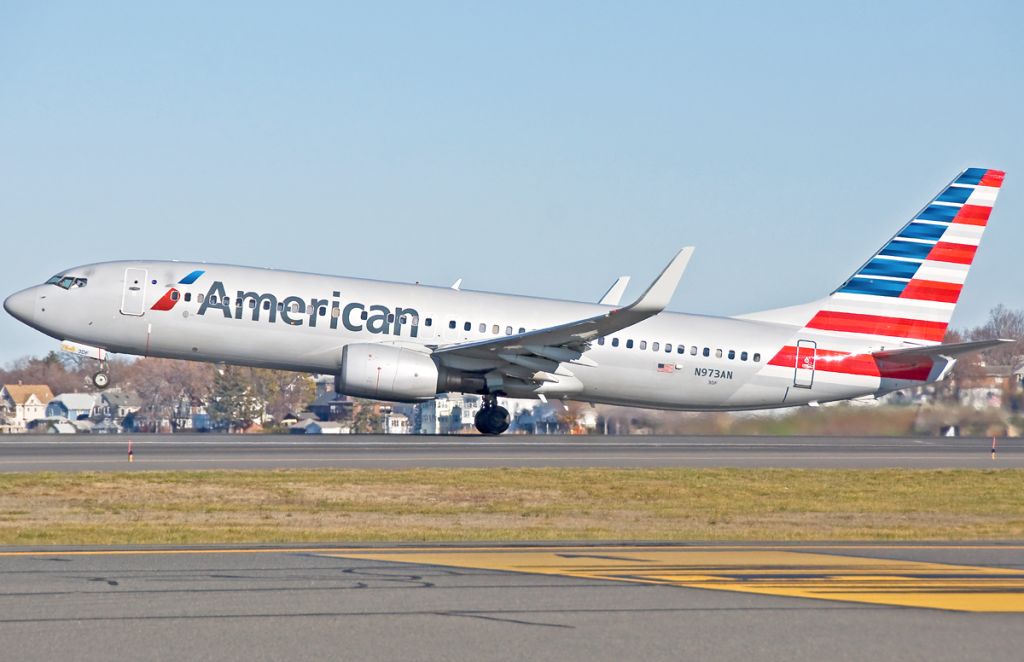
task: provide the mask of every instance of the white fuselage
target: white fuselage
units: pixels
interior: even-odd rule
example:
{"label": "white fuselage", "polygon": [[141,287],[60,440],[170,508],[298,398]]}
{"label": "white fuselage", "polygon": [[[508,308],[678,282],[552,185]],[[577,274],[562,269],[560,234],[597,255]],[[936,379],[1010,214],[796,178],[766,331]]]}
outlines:
{"label": "white fuselage", "polygon": [[[96,263],[65,272],[87,280],[84,286],[41,285],[19,294],[33,300],[35,309],[17,315],[25,322],[54,337],[121,353],[321,373],[337,373],[345,345],[356,343],[384,343],[428,351],[443,346],[549,327],[608,312],[609,307],[593,304],[235,266],[157,261]],[[826,358],[812,355],[817,345],[856,354],[881,350],[876,341],[832,334],[819,336],[788,324],[665,312],[591,344],[584,356],[597,365],[571,365],[572,386],[543,386],[508,394],[517,397],[544,395],[574,400],[681,410],[713,410],[769,408],[845,399],[885,392],[907,384],[868,374],[835,373],[821,368]],[[782,350],[800,342],[806,347],[803,368],[779,356]],[[203,272],[190,283],[180,282],[193,272]]]}

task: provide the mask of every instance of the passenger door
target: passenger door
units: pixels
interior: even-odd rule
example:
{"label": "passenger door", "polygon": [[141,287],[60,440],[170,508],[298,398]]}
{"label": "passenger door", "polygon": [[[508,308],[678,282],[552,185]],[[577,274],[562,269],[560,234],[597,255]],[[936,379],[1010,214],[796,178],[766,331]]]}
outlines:
{"label": "passenger door", "polygon": [[797,341],[795,359],[795,369],[793,386],[796,388],[802,388],[811,389],[813,386],[816,358],[816,342],[802,339]]}
{"label": "passenger door", "polygon": [[142,316],[145,311],[145,298],[148,274],[147,269],[131,268],[126,268],[125,273],[122,301],[120,312],[125,315]]}

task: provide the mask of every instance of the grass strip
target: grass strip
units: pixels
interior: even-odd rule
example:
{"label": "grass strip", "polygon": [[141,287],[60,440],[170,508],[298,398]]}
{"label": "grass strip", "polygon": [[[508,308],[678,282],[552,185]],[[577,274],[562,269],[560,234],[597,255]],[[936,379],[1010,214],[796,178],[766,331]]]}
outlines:
{"label": "grass strip", "polygon": [[0,479],[0,545],[76,544],[176,544],[302,542],[561,540],[952,540],[1019,539],[1024,537],[1024,470],[662,469],[544,469],[315,470],[1,474]]}

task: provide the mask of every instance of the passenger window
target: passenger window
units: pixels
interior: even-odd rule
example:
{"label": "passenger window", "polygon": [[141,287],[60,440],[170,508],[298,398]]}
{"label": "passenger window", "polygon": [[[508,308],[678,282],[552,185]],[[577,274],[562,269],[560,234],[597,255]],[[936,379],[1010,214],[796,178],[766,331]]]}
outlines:
{"label": "passenger window", "polygon": [[326,312],[327,310],[326,306],[321,306],[319,310],[319,315],[322,316],[326,316]]}
{"label": "passenger window", "polygon": [[704,357],[709,357],[710,355],[710,348],[706,347],[704,347],[702,352]]}
{"label": "passenger window", "polygon": [[723,354],[723,350],[719,348],[720,349],[716,349],[715,353],[715,357],[718,358],[722,358]]}
{"label": "passenger window", "polygon": [[455,329],[457,325],[456,321],[454,320],[450,320],[448,325],[450,329]]}
{"label": "passenger window", "polygon": [[660,346],[659,342],[653,342],[652,345],[652,351],[656,352],[660,350]]}
{"label": "passenger window", "polygon": [[479,326],[479,333],[486,333],[486,324],[484,323],[480,323]]}
{"label": "passenger window", "polygon": [[171,297],[170,297],[172,301],[178,301],[180,297],[180,293],[176,290],[172,290],[171,293]]}
{"label": "passenger window", "polygon": [[512,335],[513,331],[512,327],[510,326],[506,326],[506,329],[505,334],[509,336]]}
{"label": "passenger window", "polygon": [[761,358],[761,355],[758,353],[754,353],[753,356],[753,361],[756,362],[760,362]]}
{"label": "passenger window", "polygon": [[400,324],[408,324],[408,316],[404,315],[399,318],[400,322]]}
{"label": "passenger window", "polygon": [[364,321],[368,319],[368,311],[364,310],[363,310],[360,315],[360,319]]}
{"label": "passenger window", "polygon": [[747,361],[748,359],[748,354],[746,351],[742,351],[740,355],[740,360],[743,361]]}
{"label": "passenger window", "polygon": [[685,354],[686,350],[686,349],[685,345],[678,345],[677,348],[677,353],[683,355],[681,354]]}
{"label": "passenger window", "polygon": [[425,319],[425,326],[427,327],[431,327],[432,325],[432,318],[429,317]]}
{"label": "passenger window", "polygon": [[332,307],[331,312],[331,314],[332,318],[336,318],[340,317],[341,313],[341,309],[337,307]]}
{"label": "passenger window", "polygon": [[471,323],[467,321],[467,322],[464,323],[464,330],[467,332],[471,331]]}
{"label": "passenger window", "polygon": [[492,334],[496,334],[495,335],[500,333],[500,327],[498,324],[494,324],[493,326],[492,324]]}
{"label": "passenger window", "polygon": [[619,345],[619,339],[617,338],[612,338],[612,339],[611,343],[612,347],[618,347]]}
{"label": "passenger window", "polygon": [[647,341],[643,340],[639,342],[639,349],[642,350],[646,350],[647,348]]}
{"label": "passenger window", "polygon": [[665,347],[665,352],[669,354],[672,353],[672,345],[670,344],[666,344]]}
{"label": "passenger window", "polygon": [[205,294],[203,293],[199,293],[196,298],[197,302],[201,304],[203,303],[205,298]]}
{"label": "passenger window", "polygon": [[734,360],[735,358],[736,352],[733,350],[729,350],[728,355],[728,359],[730,360]]}
{"label": "passenger window", "polygon": [[391,313],[387,315],[386,319],[388,323],[394,323],[395,319],[395,314]]}
{"label": "passenger window", "polygon": [[518,331],[519,334],[523,334],[526,331],[524,327],[520,327]]}
{"label": "passenger window", "polygon": [[216,305],[218,300],[218,298],[216,295],[212,295],[209,297],[209,301],[210,305]]}
{"label": "passenger window", "polygon": [[626,342],[626,348],[631,349],[633,348],[633,341],[632,339],[628,339]]}
{"label": "passenger window", "polygon": [[262,308],[265,310],[270,310],[271,306],[271,304],[269,300],[264,300],[262,304]]}
{"label": "passenger window", "polygon": [[185,293],[184,298],[185,302],[190,302],[192,297],[191,293]]}

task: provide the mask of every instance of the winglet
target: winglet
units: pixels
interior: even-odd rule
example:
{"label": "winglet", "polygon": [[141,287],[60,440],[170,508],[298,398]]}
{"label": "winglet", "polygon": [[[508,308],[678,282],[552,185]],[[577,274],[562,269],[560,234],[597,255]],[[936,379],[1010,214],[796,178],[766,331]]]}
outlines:
{"label": "winglet", "polygon": [[689,246],[681,249],[655,280],[639,298],[623,310],[656,314],[662,311],[669,303],[673,295],[693,253],[695,247]]}
{"label": "winglet", "polygon": [[630,280],[630,276],[620,276],[600,299],[599,304],[612,306],[619,305],[626,288]]}
{"label": "winglet", "polygon": [[459,291],[462,283],[463,278],[458,278],[449,288],[454,290]]}

